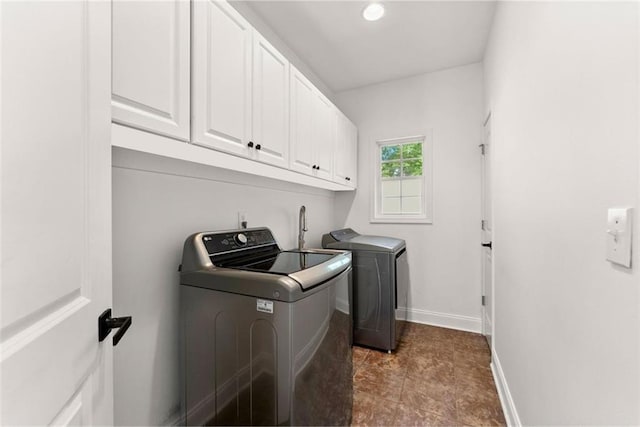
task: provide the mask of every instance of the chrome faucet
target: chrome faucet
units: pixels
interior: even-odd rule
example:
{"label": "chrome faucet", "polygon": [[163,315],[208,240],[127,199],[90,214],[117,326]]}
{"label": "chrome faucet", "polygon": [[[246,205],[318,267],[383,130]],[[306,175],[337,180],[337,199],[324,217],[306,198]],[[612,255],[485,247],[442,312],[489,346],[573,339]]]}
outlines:
{"label": "chrome faucet", "polygon": [[304,233],[309,230],[307,229],[306,216],[306,208],[304,205],[300,207],[299,216],[299,225],[298,246],[298,250],[303,250],[305,242],[304,237]]}

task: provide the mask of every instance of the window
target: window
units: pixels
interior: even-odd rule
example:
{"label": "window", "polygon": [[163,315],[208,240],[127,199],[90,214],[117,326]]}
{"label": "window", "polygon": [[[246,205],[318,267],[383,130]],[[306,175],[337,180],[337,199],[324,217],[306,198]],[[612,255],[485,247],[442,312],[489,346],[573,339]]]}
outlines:
{"label": "window", "polygon": [[370,222],[415,223],[432,223],[431,154],[431,138],[428,134],[417,136],[383,140],[377,141],[376,152],[376,181],[372,217]]}

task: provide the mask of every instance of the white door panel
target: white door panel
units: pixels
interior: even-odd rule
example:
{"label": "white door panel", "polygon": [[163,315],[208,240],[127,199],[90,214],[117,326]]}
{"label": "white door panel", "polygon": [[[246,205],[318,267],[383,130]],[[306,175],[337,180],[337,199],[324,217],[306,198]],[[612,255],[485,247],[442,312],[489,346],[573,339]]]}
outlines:
{"label": "white door panel", "polygon": [[111,53],[110,6],[108,2],[75,1],[71,2],[1,2],[0,9],[2,36],[2,110],[1,123],[2,155],[0,164],[2,213],[0,236],[2,253],[0,366],[2,379],[0,424],[108,424],[113,422],[112,369],[112,348],[110,340],[99,345],[97,335],[97,317],[111,304],[110,85]]}
{"label": "white door panel", "polygon": [[356,156],[357,146],[357,130],[347,117],[339,111],[336,111],[337,119],[336,128],[336,135],[334,151],[334,181],[338,183],[350,186],[355,188],[356,182],[356,170],[357,160]]}
{"label": "white door panel", "polygon": [[[492,204],[491,157],[492,147],[491,142],[490,117],[485,124],[484,129],[484,141],[482,145],[482,179],[481,183],[482,187],[482,222],[481,239],[484,244],[492,243],[493,235],[492,224]],[[484,298],[483,315],[483,332],[487,339],[488,344],[492,347],[493,327],[493,248],[482,246],[482,290]]]}
{"label": "white door panel", "polygon": [[333,179],[333,152],[336,133],[336,115],[333,105],[298,71],[291,66],[291,136],[291,142],[290,146],[291,158],[290,165],[291,169],[310,175],[329,180]]}
{"label": "white door panel", "polygon": [[334,181],[341,184],[346,184],[347,166],[349,153],[348,140],[348,130],[347,125],[348,119],[340,111],[336,111],[336,134],[334,154]]}
{"label": "white door panel", "polygon": [[485,301],[483,313],[483,329],[489,345],[491,345],[493,323],[492,314],[492,307],[493,303],[492,296],[492,285],[491,287],[493,273],[492,270],[492,253],[491,249],[483,248],[482,260],[483,278]]}
{"label": "white door panel", "polygon": [[112,86],[113,121],[138,128],[188,141],[189,137],[190,21],[190,5],[188,1],[178,0],[157,2],[117,0],[112,2],[113,53]]}
{"label": "white door panel", "polygon": [[259,144],[260,149],[253,149],[254,159],[283,167],[288,167],[289,137],[289,62],[256,31],[254,31],[253,62],[253,114],[252,139],[256,148]]}
{"label": "white door panel", "polygon": [[248,155],[247,143],[250,136],[251,118],[251,71],[252,27],[241,15],[227,3],[210,0],[196,0],[193,4],[193,92],[194,102],[193,133],[194,143],[232,153]]}
{"label": "white door panel", "polygon": [[313,85],[299,72],[295,68],[291,67],[291,108],[290,133],[291,141],[290,145],[291,159],[290,165],[291,169],[311,175],[313,172],[313,134],[312,123],[314,111],[314,97],[315,97]]}
{"label": "white door panel", "polygon": [[333,174],[333,157],[336,133],[336,121],[337,117],[334,112],[332,104],[323,96],[317,91],[314,100],[313,131],[313,151],[314,162],[317,166],[315,176],[325,179],[330,180]]}
{"label": "white door panel", "polygon": [[347,164],[346,174],[348,179],[348,184],[353,188],[357,187],[358,154],[358,131],[356,126],[349,120],[347,124],[348,129],[349,155],[349,160]]}

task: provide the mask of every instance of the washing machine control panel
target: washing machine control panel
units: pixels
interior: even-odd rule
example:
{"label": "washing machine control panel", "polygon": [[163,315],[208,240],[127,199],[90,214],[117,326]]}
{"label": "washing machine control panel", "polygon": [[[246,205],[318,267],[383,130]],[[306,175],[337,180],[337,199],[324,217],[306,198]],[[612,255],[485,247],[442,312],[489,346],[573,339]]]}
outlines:
{"label": "washing machine control panel", "polygon": [[243,246],[247,245],[248,241],[248,240],[247,236],[243,233],[239,233],[235,235],[234,238],[235,241],[238,245]]}
{"label": "washing machine control panel", "polygon": [[211,255],[240,249],[244,249],[273,244],[277,244],[270,230],[265,228],[258,229],[245,229],[225,232],[213,233],[204,233],[202,240],[210,256]]}

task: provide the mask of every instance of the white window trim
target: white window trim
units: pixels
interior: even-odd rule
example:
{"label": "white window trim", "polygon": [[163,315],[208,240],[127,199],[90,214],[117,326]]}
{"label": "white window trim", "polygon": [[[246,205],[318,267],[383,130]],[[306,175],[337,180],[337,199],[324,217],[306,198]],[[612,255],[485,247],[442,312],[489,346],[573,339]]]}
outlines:
{"label": "white window trim", "polygon": [[[408,223],[433,224],[433,154],[432,131],[430,128],[421,135],[377,140],[373,152],[374,158],[372,163],[376,166],[373,171],[374,189],[371,199],[371,206],[370,223]],[[381,179],[380,172],[381,168],[380,147],[384,145],[399,144],[409,142],[414,142],[420,140],[423,142],[423,197],[423,214],[411,215],[407,214],[399,215],[381,214]]]}

